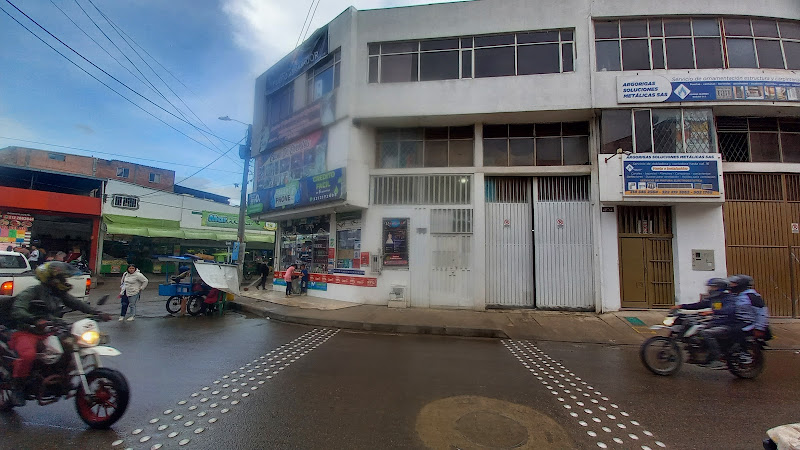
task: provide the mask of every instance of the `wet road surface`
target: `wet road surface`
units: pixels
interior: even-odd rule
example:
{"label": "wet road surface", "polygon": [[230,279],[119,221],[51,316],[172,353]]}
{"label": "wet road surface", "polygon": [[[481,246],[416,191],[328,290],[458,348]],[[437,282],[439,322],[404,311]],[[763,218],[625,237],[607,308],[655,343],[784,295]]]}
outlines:
{"label": "wet road surface", "polygon": [[755,381],[737,380],[726,371],[714,371],[686,365],[675,377],[652,376],[639,362],[637,348],[539,342],[360,333],[283,324],[231,313],[223,317],[164,318],[163,302],[151,302],[142,306],[144,316],[131,323],[112,322],[101,325],[123,356],[105,359],[107,365],[122,370],[131,385],[132,399],[127,414],[109,431],[87,431],[75,412],[72,400],[43,407],[30,405],[0,417],[0,448],[29,449],[290,448],[324,448],[371,449],[381,448],[458,449],[511,448],[524,449],[597,448],[758,449],[766,428],[800,420],[797,410],[800,383],[800,355],[790,352],[768,352],[766,371]]}

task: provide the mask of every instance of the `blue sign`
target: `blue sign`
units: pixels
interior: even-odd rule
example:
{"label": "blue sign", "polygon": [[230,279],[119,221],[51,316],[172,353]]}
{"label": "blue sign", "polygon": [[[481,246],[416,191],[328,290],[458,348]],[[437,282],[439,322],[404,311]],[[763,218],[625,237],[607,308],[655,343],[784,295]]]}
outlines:
{"label": "blue sign", "polygon": [[621,76],[617,78],[617,103],[702,102],[727,101],[771,101],[800,102],[800,76],[763,76],[741,75],[719,76],[667,76],[653,75],[651,76]]}
{"label": "blue sign", "polygon": [[327,25],[317,30],[305,41],[291,53],[287,55],[266,71],[264,75],[266,84],[266,90],[265,95],[269,95],[280,89],[302,73],[328,55],[328,30]]}
{"label": "blue sign", "polygon": [[719,177],[720,171],[720,154],[636,154],[627,156],[623,160],[623,179],[624,187],[623,191],[625,196],[651,197],[719,197],[721,193]]}
{"label": "blue sign", "polygon": [[265,189],[260,189],[248,196],[248,214],[256,214],[269,211],[289,209],[338,200],[346,199],[345,168],[339,168],[328,172],[291,181],[287,184]]}

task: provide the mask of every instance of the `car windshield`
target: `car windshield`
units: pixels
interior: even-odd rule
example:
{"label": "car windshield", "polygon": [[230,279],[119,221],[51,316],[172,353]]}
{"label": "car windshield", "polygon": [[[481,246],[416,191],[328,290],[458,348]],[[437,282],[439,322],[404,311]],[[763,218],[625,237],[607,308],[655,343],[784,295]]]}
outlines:
{"label": "car windshield", "polygon": [[0,269],[26,269],[27,267],[25,259],[22,255],[0,255]]}

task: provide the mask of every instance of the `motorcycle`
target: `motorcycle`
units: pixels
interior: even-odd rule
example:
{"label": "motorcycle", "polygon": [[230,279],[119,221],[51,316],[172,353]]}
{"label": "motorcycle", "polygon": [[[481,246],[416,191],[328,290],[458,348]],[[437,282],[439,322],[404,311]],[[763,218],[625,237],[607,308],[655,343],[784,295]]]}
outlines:
{"label": "motorcycle", "polygon": [[[668,336],[655,336],[645,341],[640,348],[640,359],[647,369],[656,375],[669,376],[677,373],[684,361],[690,364],[704,365],[711,363],[707,341],[702,337],[701,330],[708,326],[712,316],[702,314],[702,311],[676,309],[671,311],[661,325],[650,326],[654,330],[669,330]],[[750,379],[757,377],[764,368],[763,340],[755,338],[751,335],[746,335],[744,339],[735,341],[722,347],[722,356],[720,360],[724,362],[731,373],[739,378]]]}
{"label": "motorcycle", "polygon": [[[126,379],[121,372],[103,366],[101,356],[120,356],[119,350],[103,345],[109,341],[107,335],[100,332],[97,323],[98,317],[80,319],[72,324],[59,319],[50,322],[46,328],[48,336],[41,344],[32,370],[25,385],[25,396],[27,400],[34,400],[43,406],[74,397],[77,413],[89,427],[97,429],[108,428],[120,419],[127,409],[130,396],[130,390]],[[14,408],[9,398],[12,387],[12,363],[18,356],[8,345],[11,331],[0,325],[0,411]],[[98,304],[106,303],[107,295]]]}
{"label": "motorcycle", "polygon": [[776,427],[767,431],[768,438],[763,441],[763,446],[765,450],[788,450],[800,448],[800,423],[796,423],[794,424],[789,424]]}

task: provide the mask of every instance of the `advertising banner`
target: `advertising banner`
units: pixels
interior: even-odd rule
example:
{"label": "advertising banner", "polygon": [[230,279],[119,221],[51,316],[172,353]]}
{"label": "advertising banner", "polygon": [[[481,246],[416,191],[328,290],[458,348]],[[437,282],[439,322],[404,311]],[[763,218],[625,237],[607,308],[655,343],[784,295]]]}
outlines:
{"label": "advertising banner", "polygon": [[[238,228],[239,218],[237,213],[228,213],[208,211],[202,211],[201,225],[203,226],[225,228]],[[265,230],[269,229],[266,222],[255,221],[246,216],[245,221],[245,228],[252,230]],[[276,227],[275,223],[270,223],[272,229],[274,230]]]}
{"label": "advertising banner", "polygon": [[617,76],[617,103],[637,103],[684,102],[701,101],[705,102],[724,101],[777,101],[800,102],[800,76],[790,75],[775,76],[771,75],[756,76],[740,75],[703,75],[673,76],[648,75],[644,76]]}
{"label": "advertising banner", "polygon": [[14,213],[0,213],[0,243],[5,244],[0,249],[5,250],[9,244],[16,246],[23,244],[30,244],[30,230],[33,225],[34,217],[28,214]]}
{"label": "advertising banner", "polygon": [[721,196],[720,181],[720,168],[721,158],[719,154],[636,154],[625,156],[623,160],[623,196],[682,197],[717,197]]}
{"label": "advertising banner", "polygon": [[335,93],[330,93],[311,104],[297,111],[291,116],[278,123],[271,126],[267,124],[261,129],[258,145],[258,153],[263,153],[287,145],[300,138],[310,133],[333,123],[335,116]]}
{"label": "advertising banner", "polygon": [[271,153],[264,153],[256,157],[256,181],[258,189],[266,189],[287,184],[298,179],[325,172],[326,157],[328,142],[326,130],[318,130],[299,139]]}
{"label": "advertising banner", "polygon": [[266,189],[260,189],[248,195],[248,214],[256,214],[269,211],[289,209],[337,200],[346,199],[345,182],[345,168],[339,168],[334,170],[313,176],[304,177],[286,184]]}
{"label": "advertising banner", "polygon": [[313,34],[291,53],[284,57],[265,72],[266,88],[266,95],[270,95],[293,80],[302,73],[325,57],[328,53],[328,30],[327,25],[316,30]]}
{"label": "advertising banner", "polygon": [[383,221],[383,233],[382,233],[384,245],[383,265],[394,267],[408,267],[409,263],[408,242],[408,218],[385,218]]}

